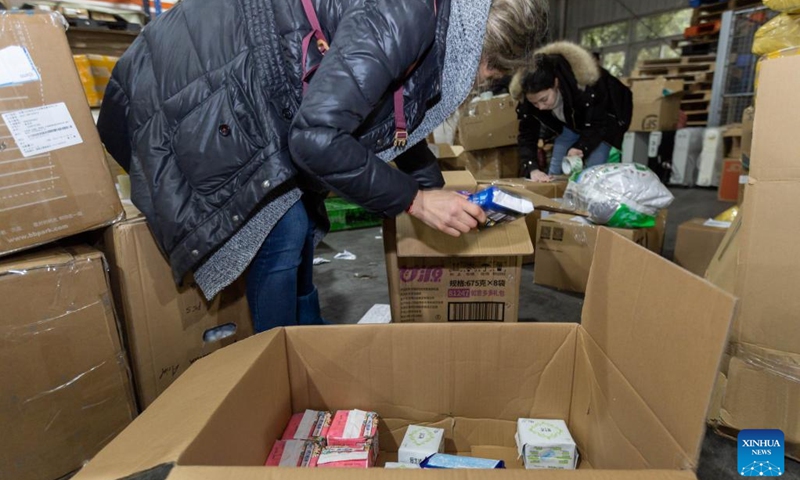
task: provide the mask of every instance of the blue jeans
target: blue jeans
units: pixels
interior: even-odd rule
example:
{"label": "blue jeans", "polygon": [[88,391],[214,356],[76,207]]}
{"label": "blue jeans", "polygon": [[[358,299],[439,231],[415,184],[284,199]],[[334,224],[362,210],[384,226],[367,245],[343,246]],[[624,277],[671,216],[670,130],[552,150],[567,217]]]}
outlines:
{"label": "blue jeans", "polygon": [[254,332],[258,333],[282,326],[311,325],[322,325],[318,293],[313,283],[313,264],[315,224],[308,214],[302,201],[298,201],[279,221],[270,233],[252,262],[247,277],[247,297],[252,316]]}
{"label": "blue jeans", "polygon": [[[549,169],[549,175],[563,175],[562,166],[563,159],[569,150],[579,139],[580,135],[568,128],[564,127],[562,133],[556,138],[552,153],[552,157]],[[584,158],[584,168],[587,168],[607,163],[611,147],[608,143],[602,142],[595,150],[590,153],[588,158]]]}

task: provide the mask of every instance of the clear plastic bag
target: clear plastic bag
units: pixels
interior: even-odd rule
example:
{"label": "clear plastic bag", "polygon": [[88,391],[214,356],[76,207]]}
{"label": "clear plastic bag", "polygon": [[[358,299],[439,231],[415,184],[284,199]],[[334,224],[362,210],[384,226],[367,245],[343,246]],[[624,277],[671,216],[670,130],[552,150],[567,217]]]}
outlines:
{"label": "clear plastic bag", "polygon": [[772,10],[784,12],[796,12],[800,11],[800,0],[764,0],[763,2],[765,6],[766,6]]}
{"label": "clear plastic bag", "polygon": [[595,223],[620,228],[648,228],[654,226],[659,210],[667,208],[675,198],[654,173],[645,166],[635,164],[607,164],[590,168],[571,178],[564,197],[565,207],[588,212],[590,220]]}
{"label": "clear plastic bag", "polygon": [[777,16],[759,28],[756,32],[752,48],[752,52],[757,55],[765,55],[785,49],[800,46],[800,14],[791,14],[785,13]]}

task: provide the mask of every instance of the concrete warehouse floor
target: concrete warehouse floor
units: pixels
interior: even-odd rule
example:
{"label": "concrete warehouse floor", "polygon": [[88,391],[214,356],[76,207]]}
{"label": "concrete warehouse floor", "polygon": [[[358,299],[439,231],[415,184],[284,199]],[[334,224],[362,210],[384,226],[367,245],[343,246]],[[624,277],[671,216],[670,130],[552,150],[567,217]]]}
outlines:
{"label": "concrete warehouse floor", "polygon": [[[331,233],[317,249],[317,255],[332,261],[315,267],[315,281],[320,292],[323,317],[336,324],[356,323],[374,304],[389,304],[381,231],[380,227],[368,229]],[[583,300],[582,295],[564,293],[533,284],[533,266],[529,265],[524,267],[521,291],[520,320],[534,322],[579,322]],[[732,204],[716,201],[716,190],[699,189],[672,189],[676,198],[669,210],[667,231],[663,255],[671,260],[674,250],[677,226],[690,219],[697,217],[712,217],[729,208]],[[739,478],[736,469],[736,442],[719,436],[709,431],[704,444],[698,474],[699,480],[718,480]],[[787,459],[785,479],[800,480],[800,464]],[[334,254],[347,250],[357,256],[356,260],[334,260]]]}

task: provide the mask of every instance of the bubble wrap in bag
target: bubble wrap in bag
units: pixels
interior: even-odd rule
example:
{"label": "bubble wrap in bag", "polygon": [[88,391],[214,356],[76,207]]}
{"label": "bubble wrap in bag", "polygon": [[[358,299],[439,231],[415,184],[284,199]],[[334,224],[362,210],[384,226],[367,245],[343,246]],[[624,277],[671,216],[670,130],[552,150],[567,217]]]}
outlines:
{"label": "bubble wrap in bag", "polygon": [[674,199],[670,191],[665,187],[654,173],[645,166],[635,164],[607,164],[587,169],[571,179],[564,196],[564,202],[567,207],[588,212],[593,223],[622,228],[644,228],[654,226],[658,211],[668,207]]}

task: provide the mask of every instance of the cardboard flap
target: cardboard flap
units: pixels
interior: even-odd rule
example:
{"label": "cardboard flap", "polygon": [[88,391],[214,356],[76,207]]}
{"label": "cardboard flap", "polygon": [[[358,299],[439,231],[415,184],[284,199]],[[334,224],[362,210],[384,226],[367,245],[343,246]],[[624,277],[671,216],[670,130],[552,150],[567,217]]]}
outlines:
{"label": "cardboard flap", "polygon": [[397,256],[402,257],[437,257],[460,256],[468,257],[485,256],[505,256],[528,255],[533,253],[533,247],[527,227],[524,219],[478,231],[474,231],[456,238],[434,229],[413,217],[405,214],[396,218],[397,234]]}
{"label": "cardboard flap", "polygon": [[[80,479],[120,478],[166,463],[185,463],[197,465],[257,465],[265,462],[268,451],[263,451],[263,438],[279,438],[283,428],[291,415],[286,358],[284,329],[276,329],[239,342],[198,361],[181,376],[142,414],[107,446],[82,470],[73,478]],[[266,398],[269,404],[282,404],[282,408],[269,407],[255,410],[244,405],[224,405],[228,402],[245,402],[257,394]],[[282,418],[273,418],[277,412]]]}
{"label": "cardboard flap", "polygon": [[433,476],[455,480],[470,480],[478,478],[482,480],[521,480],[535,478],[539,480],[696,480],[696,476],[690,471],[674,471],[652,470],[648,471],[556,470],[541,470],[533,472],[522,469],[505,469],[473,471],[467,470],[432,471],[428,470],[400,470],[346,469],[329,468],[325,469],[292,469],[291,475],[287,475],[287,469],[274,467],[236,467],[232,468],[186,467],[179,466],[174,468],[168,478],[170,480],[194,480],[198,479],[211,480],[277,480],[291,477],[300,480],[373,480],[379,473],[381,478],[421,480],[429,479]]}
{"label": "cardboard flap", "polygon": [[[454,450],[461,451],[473,444],[497,444],[497,425],[504,422],[510,425],[512,433],[506,440],[513,441],[514,422],[519,418],[565,418],[568,414],[571,385],[568,379],[572,371],[577,327],[573,324],[470,324],[468,328],[451,324],[409,324],[308,327],[287,330],[287,337],[293,409],[376,409],[384,418],[404,419],[411,423],[431,423],[450,417],[456,417],[456,425],[469,423],[465,419],[495,419],[490,422],[475,421],[471,426],[459,429]],[[536,348],[531,348],[532,339],[537,340]]]}
{"label": "cardboard flap", "polygon": [[[627,394],[622,388],[632,388],[643,403],[659,420],[657,427],[667,432],[693,466],[696,465],[705,431],[705,418],[718,368],[724,351],[736,301],[731,295],[605,228],[600,228],[582,316],[582,325],[597,349],[610,363],[608,368],[618,372],[622,379],[615,388],[607,384],[608,401]],[[645,457],[651,468],[675,468]],[[609,380],[601,375],[595,380],[603,384]],[[623,416],[614,420],[620,423],[629,422]],[[602,464],[592,461],[596,468],[605,468]],[[665,395],[664,392],[681,392],[677,395]]]}
{"label": "cardboard flap", "polygon": [[800,56],[789,56],[760,62],[760,72],[758,78],[759,85],[755,113],[750,170],[750,177],[758,181],[772,180],[785,181],[800,179],[800,165],[794,152],[800,151],[800,138],[797,134],[797,112],[800,107],[800,96],[797,92],[797,82],[788,79],[795,79],[800,68]]}
{"label": "cardboard flap", "polygon": [[587,217],[589,216],[588,212],[580,210],[568,208],[559,201],[552,199],[546,197],[521,187],[513,186],[503,186],[502,188],[510,193],[521,196],[532,201],[536,210],[576,215]]}
{"label": "cardboard flap", "polygon": [[475,192],[477,187],[477,181],[469,170],[456,170],[452,171],[442,172],[445,181],[445,185],[443,189],[453,191],[462,191]]}

